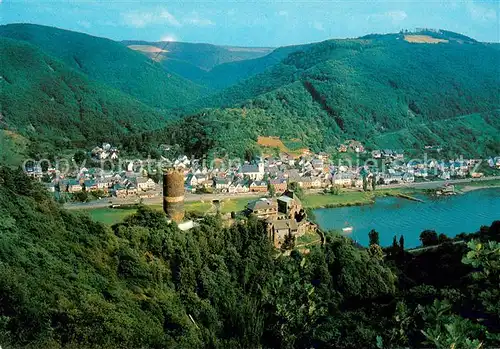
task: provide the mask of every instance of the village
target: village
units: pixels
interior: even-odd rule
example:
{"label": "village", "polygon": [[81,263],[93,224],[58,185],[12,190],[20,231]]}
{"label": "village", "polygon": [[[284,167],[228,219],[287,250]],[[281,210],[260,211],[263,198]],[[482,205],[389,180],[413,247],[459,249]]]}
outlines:
{"label": "village", "polygon": [[[283,152],[276,156],[259,157],[250,162],[239,163],[229,166],[215,166],[210,168],[199,159],[189,158],[185,155],[172,159],[163,158],[162,166],[181,168],[184,174],[186,192],[199,194],[216,193],[234,195],[252,193],[270,194],[283,193],[291,183],[296,183],[302,190],[317,189],[329,189],[333,187],[358,189],[362,190],[368,179],[373,186],[382,186],[392,184],[409,184],[420,181],[445,180],[482,177],[484,173],[473,171],[481,159],[469,159],[441,161],[431,160],[426,161],[411,160],[406,163],[403,150],[381,149],[368,152],[372,159],[379,162],[362,166],[335,164],[327,153],[321,152],[316,154],[308,152],[298,156]],[[94,193],[93,198],[115,197],[120,198],[150,198],[161,195],[161,169],[154,169],[149,172],[141,161],[126,162],[126,167],[118,171],[105,170],[99,167],[82,167],[77,171],[65,174],[60,173],[56,168],[47,168],[45,172],[38,166],[26,168],[26,172],[32,177],[49,179],[45,184],[49,192],[73,194],[83,192]],[[94,148],[89,152],[94,160],[119,161],[119,150],[108,143]],[[350,141],[339,146],[338,153],[367,153],[362,144],[356,141]],[[485,162],[491,169],[500,169],[500,155],[486,160]]]}

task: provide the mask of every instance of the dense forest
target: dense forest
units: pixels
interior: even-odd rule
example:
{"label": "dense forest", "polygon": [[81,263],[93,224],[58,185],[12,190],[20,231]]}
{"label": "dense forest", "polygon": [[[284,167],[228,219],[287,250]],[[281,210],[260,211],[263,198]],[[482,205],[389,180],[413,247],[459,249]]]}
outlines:
{"label": "dense forest", "polygon": [[[226,63],[255,59],[266,55],[273,51],[273,48],[245,47],[225,46],[202,43],[192,43],[172,41],[165,41],[151,42],[139,40],[124,40],[121,43],[128,47],[132,46],[132,49],[137,50],[150,57],[163,63],[169,60],[174,60],[179,62],[183,62],[207,72],[216,66]],[[147,50],[146,47],[155,47],[161,49],[161,51],[155,50]]]}
{"label": "dense forest", "polygon": [[45,26],[30,24],[10,24],[0,26],[0,36],[11,39],[25,41],[37,47],[47,54],[64,62],[68,67],[76,70],[89,78],[121,91],[154,108],[165,109],[175,108],[200,97],[209,92],[209,90],[179,76],[171,71],[167,71],[158,63],[137,52],[129,49],[120,43],[108,39],[96,37],[81,33]]}
{"label": "dense forest", "polygon": [[[500,74],[498,45],[487,44],[447,31],[420,33],[447,41],[436,44],[409,43],[405,39],[406,34],[370,35],[358,39],[330,40],[318,43],[279,48],[262,57],[217,64],[217,60],[230,60],[232,52],[208,45],[209,56],[196,58],[196,50],[206,49],[204,45],[177,44],[174,55],[159,62],[118,42],[55,28],[25,24],[0,26],[2,47],[0,127],[28,139],[28,154],[53,154],[63,149],[88,149],[101,142],[110,142],[134,155],[158,155],[159,144],[171,144],[189,154],[203,155],[207,154],[241,156],[256,149],[257,136],[279,136],[283,141],[316,151],[334,151],[340,142],[350,139],[362,141],[368,148],[393,148],[421,152],[426,145],[440,146],[450,158],[460,155],[478,157],[497,155],[500,150]],[[12,144],[12,139],[2,133],[3,144]],[[173,72],[182,69],[182,77]]]}
{"label": "dense forest", "polygon": [[[185,108],[187,112],[207,108],[228,107],[224,109],[205,109],[196,116],[203,123],[217,123],[231,119],[234,128],[224,129],[211,136],[223,146],[228,133],[235,134],[234,138],[251,143],[259,135],[280,136],[285,139],[297,138],[314,149],[322,149],[338,144],[338,140],[354,138],[375,146],[407,148],[421,148],[427,144],[447,144],[454,152],[466,152],[476,156],[497,150],[500,145],[498,118],[500,84],[499,51],[483,43],[458,43],[454,41],[437,45],[414,44],[406,42],[403,35],[387,35],[353,40],[330,40],[293,52],[280,62],[265,71]],[[475,146],[454,135],[464,133]],[[252,137],[241,127],[242,123],[251,126]],[[230,142],[226,149],[235,149]],[[483,115],[470,117],[474,112]]]}
{"label": "dense forest", "polygon": [[368,249],[356,245],[350,239],[327,233],[325,245],[314,247],[305,255],[295,251],[288,257],[271,248],[262,222],[252,218],[227,226],[217,217],[205,217],[196,228],[184,233],[168,222],[164,214],[144,207],[112,228],[94,222],[87,216],[66,211],[53,201],[39,184],[30,180],[20,171],[2,167],[0,171],[0,330],[0,343],[3,348],[377,348],[412,347],[465,348],[498,347],[500,343],[500,256],[500,221],[468,237],[469,244],[445,243],[431,249],[412,253],[405,251],[403,240],[382,250],[376,243],[376,233],[370,232],[372,244]]}
{"label": "dense forest", "polygon": [[168,116],[119,91],[90,80],[84,75],[70,68],[59,60],[44,53],[34,46],[22,41],[0,38],[0,59],[3,63],[0,67],[1,87],[0,101],[2,121],[6,123],[10,131],[29,137],[34,147],[54,149],[58,150],[79,147],[84,147],[93,142],[106,141],[119,143],[124,134],[137,133],[163,126]]}

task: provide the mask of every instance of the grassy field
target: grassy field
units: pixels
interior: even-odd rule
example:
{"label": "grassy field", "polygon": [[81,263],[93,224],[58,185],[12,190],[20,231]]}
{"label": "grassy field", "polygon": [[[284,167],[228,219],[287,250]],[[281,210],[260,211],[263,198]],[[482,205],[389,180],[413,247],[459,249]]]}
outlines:
{"label": "grassy field", "polygon": [[231,199],[225,200],[222,202],[221,209],[221,213],[229,213],[233,211],[236,212],[244,210],[247,203],[253,200],[256,200],[257,198],[254,199],[250,198],[234,198],[236,199]]}
{"label": "grassy field", "polygon": [[127,216],[132,214],[137,211],[134,209],[122,209],[100,208],[83,210],[79,211],[89,214],[91,218],[95,221],[103,223],[107,225],[112,225],[120,222]]}
{"label": "grassy field", "polygon": [[[91,209],[81,210],[81,212],[85,212],[90,215],[93,220],[109,225],[112,225],[120,222],[127,216],[136,212],[136,209],[123,209],[101,208]],[[221,209],[221,213],[229,213],[233,211],[237,212],[243,210],[248,202],[253,199],[247,198],[239,198],[235,199],[229,199],[222,202]],[[186,212],[191,212],[199,214],[204,214],[214,209],[212,203],[198,201],[196,202],[185,202],[185,208]],[[158,204],[148,206],[153,209],[162,210],[162,205]]]}
{"label": "grassy field", "polygon": [[[384,189],[373,192],[344,191],[337,195],[319,193],[306,195],[302,202],[305,208],[339,207],[343,206],[371,204],[376,196],[381,196],[390,195],[395,196],[399,194],[411,194],[417,190],[410,188],[397,188],[395,189]],[[96,221],[111,225],[122,221],[126,216],[135,212],[135,209],[122,209],[98,208],[94,209],[84,210]],[[258,198],[254,198],[243,197],[223,200],[221,204],[221,213],[224,214],[243,211],[248,202]],[[209,202],[195,201],[197,202],[185,202],[185,211],[200,214],[205,214],[209,212],[215,212],[214,206]],[[162,204],[149,205],[152,209],[162,210]],[[491,181],[497,184],[500,181]],[[488,181],[483,184],[487,185]]]}
{"label": "grassy field", "polygon": [[415,193],[422,192],[422,190],[421,189],[411,188],[384,188],[382,189],[377,189],[374,193],[375,196],[396,196],[399,194],[403,194],[407,195]]}
{"label": "grassy field", "polygon": [[316,241],[318,245],[319,243],[320,245],[321,241],[319,234],[312,232],[308,232],[304,234],[304,235],[297,238],[295,244],[296,247],[300,247],[304,245],[309,244]]}
{"label": "grassy field", "polygon": [[373,195],[369,193],[360,192],[356,192],[342,192],[338,195],[326,194],[314,194],[306,195],[302,202],[305,208],[309,208],[334,207],[339,206],[356,205],[369,204],[373,202]]}

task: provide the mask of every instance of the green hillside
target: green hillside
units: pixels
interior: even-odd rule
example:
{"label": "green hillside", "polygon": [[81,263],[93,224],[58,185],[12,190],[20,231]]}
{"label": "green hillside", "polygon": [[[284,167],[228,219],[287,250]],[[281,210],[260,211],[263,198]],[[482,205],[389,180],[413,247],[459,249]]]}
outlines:
{"label": "green hillside", "polygon": [[134,50],[141,52],[153,60],[161,62],[162,66],[168,71],[172,71],[194,82],[212,89],[219,89],[226,88],[250,77],[256,75],[277,64],[291,53],[308,47],[313,44],[281,47],[274,50],[266,48],[245,48],[227,47],[203,44],[199,44],[134,41],[129,40],[121,42]]}
{"label": "green hillside", "polygon": [[308,44],[306,45],[298,45],[281,47],[276,49],[267,55],[262,57],[240,61],[222,64],[215,66],[201,82],[213,88],[218,89],[225,88],[263,72],[277,64],[290,54],[297,51],[306,49],[315,44]]}
{"label": "green hillside", "polygon": [[0,341],[3,348],[83,348],[87,349],[232,348],[417,348],[428,347],[447,348],[492,348],[498,346],[500,335],[498,286],[500,273],[498,262],[500,222],[482,228],[475,238],[481,240],[469,245],[447,243],[416,253],[404,251],[404,242],[383,250],[376,243],[367,249],[357,245],[350,239],[326,232],[325,245],[309,245],[307,255],[295,250],[288,257],[273,249],[267,237],[264,222],[251,218],[228,226],[218,217],[207,217],[198,221],[198,226],[185,233],[169,222],[163,213],[143,207],[111,228],[92,221],[88,216],[67,211],[54,202],[44,188],[29,179],[20,171],[0,167]]}
{"label": "green hillside", "polygon": [[[0,77],[0,108],[3,119],[2,127],[21,134],[38,144],[47,143],[59,149],[70,147],[87,145],[92,142],[108,141],[117,143],[125,134],[138,132],[159,127],[164,124],[165,116],[125,94],[90,80],[82,74],[68,67],[62,62],[45,54],[35,46],[22,41],[0,38]],[[5,144],[12,144],[7,138],[3,136]]]}
{"label": "green hillside", "polygon": [[[172,60],[181,61],[206,71],[210,70],[216,66],[225,63],[253,59],[264,56],[270,53],[274,49],[263,47],[244,47],[224,46],[201,43],[169,42],[152,42],[132,40],[126,40],[121,43],[132,49],[136,50],[145,54],[149,57],[161,62]],[[153,47],[161,50],[158,52],[150,50]]]}
{"label": "green hillside", "polygon": [[[234,146],[227,138],[233,138],[248,145],[254,141],[258,135],[273,135],[288,138],[297,138],[314,149],[322,149],[336,145],[338,141],[348,138],[358,139],[375,146],[385,144],[383,134],[410,129],[417,134],[419,125],[450,120],[449,129],[437,123],[428,142],[450,143],[455,151],[479,150],[475,147],[454,146],[463,140],[462,135],[448,131],[471,128],[476,135],[484,131],[492,147],[497,147],[500,140],[495,116],[489,121],[473,122],[466,125],[454,123],[453,119],[473,113],[489,113],[499,108],[500,82],[500,52],[489,45],[474,42],[464,43],[451,40],[447,43],[431,44],[410,43],[404,40],[404,35],[374,35],[363,39],[326,41],[295,52],[263,73],[243,81],[208,98],[202,99],[186,109],[191,112],[208,107],[236,107],[222,110],[204,110],[197,116],[198,122],[214,124],[213,131],[207,134],[224,148],[234,151]],[[418,143],[411,146],[423,146],[424,137],[418,136]],[[225,122],[226,128],[214,127],[217,123]],[[480,125],[486,123],[490,126],[485,129]]]}
{"label": "green hillside", "polygon": [[165,109],[178,107],[202,96],[208,92],[206,89],[171,72],[166,71],[159,63],[155,62],[141,54],[127,48],[119,42],[61,29],[31,24],[11,24],[0,26],[0,36],[26,41],[37,46],[48,54],[61,60],[69,66],[85,74],[91,79],[99,81],[124,92],[153,107]]}

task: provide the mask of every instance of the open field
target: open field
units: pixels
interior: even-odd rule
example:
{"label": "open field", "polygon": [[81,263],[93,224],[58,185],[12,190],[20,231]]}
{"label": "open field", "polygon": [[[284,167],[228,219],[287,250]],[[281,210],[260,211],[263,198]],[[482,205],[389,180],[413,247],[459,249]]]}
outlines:
{"label": "open field", "polygon": [[309,231],[304,234],[296,239],[295,244],[296,248],[303,246],[309,245],[314,243],[315,244],[320,244],[321,240],[320,235],[314,232]]}
{"label": "open field", "polygon": [[237,198],[233,199],[229,199],[222,201],[221,209],[221,213],[229,213],[233,211],[236,212],[244,210],[248,202],[257,199],[257,198],[253,199],[249,198]]}
{"label": "open field", "polygon": [[[127,216],[136,212],[136,209],[120,209],[105,207],[99,207],[101,208],[82,209],[78,211],[85,212],[90,215],[93,220],[109,225],[112,225],[120,222]],[[221,208],[221,213],[225,214],[226,213],[242,211],[245,207],[247,203],[254,199],[246,197],[246,198],[227,199],[222,201]],[[214,206],[209,202],[194,201],[192,202],[185,202],[185,211],[195,213],[202,215],[210,211],[216,212]],[[153,209],[161,211],[163,209],[161,204],[152,204],[147,206]]]}
{"label": "open field", "polygon": [[[259,136],[257,141],[258,145],[263,147],[274,148],[278,148],[281,152],[285,152],[298,157],[304,153],[309,151],[307,148],[289,149],[283,142],[279,137],[267,136]],[[289,142],[292,143],[297,143],[297,139]]]}
{"label": "open field", "polygon": [[122,209],[100,208],[90,209],[83,210],[79,211],[89,214],[91,218],[95,221],[108,225],[112,225],[121,222],[127,216],[132,214],[137,211],[134,209]]}
{"label": "open field", "polygon": [[166,50],[164,50],[158,47],[150,45],[129,45],[127,47],[133,50],[139,51],[147,53],[152,53],[165,52],[169,52]]}
{"label": "open field", "polygon": [[412,43],[425,43],[432,44],[443,43],[447,43],[450,41],[443,39],[433,38],[433,37],[426,35],[405,35],[404,37],[405,41]]}
{"label": "open field", "polygon": [[[302,201],[304,207],[313,209],[327,207],[336,207],[360,205],[366,205],[374,202],[375,197],[382,196],[397,196],[401,194],[406,195],[421,192],[426,189],[439,187],[448,182],[456,185],[457,190],[464,192],[483,188],[500,187],[500,178],[478,180],[472,181],[468,180],[429,182],[419,183],[418,185],[404,186],[400,186],[388,188],[384,187],[375,191],[363,192],[351,190],[347,191],[343,191],[338,195],[318,193],[308,193]],[[106,207],[92,207],[76,206],[72,208],[81,211],[88,212],[93,219],[102,223],[111,225],[122,221],[124,217],[135,212],[135,209],[113,209]],[[226,214],[233,211],[238,212],[243,210],[248,202],[259,198],[259,196],[248,196],[242,197],[221,198],[221,213]],[[209,199],[202,201],[185,201],[185,208],[187,212],[193,212],[199,214],[205,214],[210,211],[215,212],[212,204]],[[145,204],[154,209],[162,210],[162,205],[156,202]]]}

